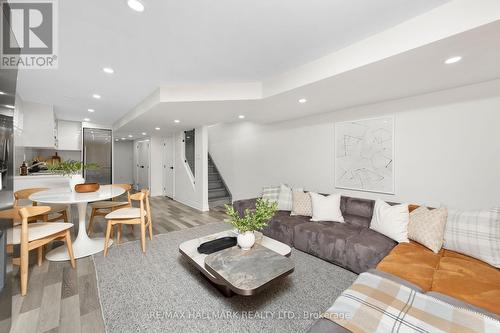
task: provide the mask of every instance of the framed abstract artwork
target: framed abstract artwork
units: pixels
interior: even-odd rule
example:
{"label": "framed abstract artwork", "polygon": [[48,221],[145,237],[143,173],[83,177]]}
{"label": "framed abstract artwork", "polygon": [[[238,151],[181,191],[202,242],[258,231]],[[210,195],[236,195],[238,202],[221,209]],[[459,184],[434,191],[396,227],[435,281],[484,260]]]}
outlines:
{"label": "framed abstract artwork", "polygon": [[378,118],[366,119],[342,122],[335,123],[335,187],[354,190],[394,194],[395,190],[394,177],[394,116],[385,116]]}

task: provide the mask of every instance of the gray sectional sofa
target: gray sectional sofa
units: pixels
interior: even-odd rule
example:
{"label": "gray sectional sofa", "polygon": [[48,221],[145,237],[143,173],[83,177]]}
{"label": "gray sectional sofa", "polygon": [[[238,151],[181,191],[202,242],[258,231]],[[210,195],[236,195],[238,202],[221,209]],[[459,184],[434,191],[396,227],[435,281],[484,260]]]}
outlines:
{"label": "gray sectional sofa", "polygon": [[[391,239],[369,228],[375,202],[371,200],[342,196],[341,201],[341,210],[346,223],[332,222],[311,222],[308,216],[290,216],[290,211],[278,211],[262,232],[267,236],[287,244],[307,253],[345,268],[359,274],[375,267],[391,250],[397,243]],[[234,201],[233,206],[241,215],[247,207],[251,209],[255,208],[256,199]]]}

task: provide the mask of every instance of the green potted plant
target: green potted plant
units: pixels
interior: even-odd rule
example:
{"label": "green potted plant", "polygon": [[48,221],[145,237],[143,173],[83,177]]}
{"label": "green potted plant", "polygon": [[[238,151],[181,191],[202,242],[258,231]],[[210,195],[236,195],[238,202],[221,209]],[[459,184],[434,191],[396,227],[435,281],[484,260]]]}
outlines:
{"label": "green potted plant", "polygon": [[226,213],[229,217],[229,223],[238,230],[237,242],[242,250],[249,250],[255,244],[255,236],[254,231],[258,231],[264,228],[268,222],[274,215],[277,209],[277,202],[271,203],[263,199],[257,199],[255,210],[245,209],[243,217],[236,211],[232,205],[225,205]]}
{"label": "green potted plant", "polygon": [[85,164],[82,162],[73,160],[69,160],[48,166],[48,170],[52,172],[66,176],[70,178],[69,183],[71,190],[74,191],[75,189],[75,185],[85,183],[85,180],[82,175],[83,170],[95,170],[99,168],[99,165],[94,163]]}

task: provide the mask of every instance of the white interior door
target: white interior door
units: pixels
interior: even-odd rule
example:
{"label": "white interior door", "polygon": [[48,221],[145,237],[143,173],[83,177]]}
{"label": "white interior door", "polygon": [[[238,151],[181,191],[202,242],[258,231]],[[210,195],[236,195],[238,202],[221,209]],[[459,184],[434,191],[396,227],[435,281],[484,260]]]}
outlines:
{"label": "white interior door", "polygon": [[136,147],[137,151],[137,165],[136,163],[137,184],[138,190],[143,189],[149,189],[149,173],[150,165],[149,167],[150,155],[150,141],[142,141],[137,143]]}
{"label": "white interior door", "polygon": [[174,194],[174,171],[175,173],[174,166],[174,140],[172,136],[164,141],[163,162],[163,168],[164,172],[163,179],[163,187],[164,195],[168,197],[173,198]]}

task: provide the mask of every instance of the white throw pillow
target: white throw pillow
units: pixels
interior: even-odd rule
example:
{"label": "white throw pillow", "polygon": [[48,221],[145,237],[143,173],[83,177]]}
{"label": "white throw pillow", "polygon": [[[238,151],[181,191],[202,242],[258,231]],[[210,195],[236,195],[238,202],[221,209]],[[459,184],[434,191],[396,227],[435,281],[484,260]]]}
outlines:
{"label": "white throw pillow", "polygon": [[281,184],[279,189],[279,193],[277,203],[278,201],[278,208],[276,209],[283,211],[291,211],[293,207],[293,202],[292,191],[303,191],[303,189],[301,188],[293,188],[287,185],[283,184]]}
{"label": "white throw pillow", "polygon": [[409,243],[408,234],[409,213],[408,204],[401,204],[392,206],[381,200],[376,200],[373,215],[370,226],[370,229],[374,230],[400,243]]}
{"label": "white throw pillow", "polygon": [[324,221],[345,222],[340,208],[341,194],[332,194],[328,196],[324,196],[316,193],[310,192],[311,199],[312,203],[312,215],[311,221]]}

